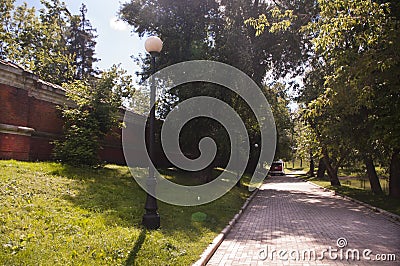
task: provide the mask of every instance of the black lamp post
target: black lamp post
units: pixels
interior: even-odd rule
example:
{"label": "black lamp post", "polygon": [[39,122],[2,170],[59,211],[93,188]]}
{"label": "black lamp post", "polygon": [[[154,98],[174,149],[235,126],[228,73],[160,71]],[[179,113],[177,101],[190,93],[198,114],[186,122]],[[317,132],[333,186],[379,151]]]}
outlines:
{"label": "black lamp post", "polygon": [[[259,162],[258,164],[258,160],[256,166],[256,170],[257,172],[257,169],[261,170],[261,166]],[[259,145],[258,143],[255,143],[254,146],[256,150],[258,149]]]}
{"label": "black lamp post", "polygon": [[[155,195],[156,181],[155,174],[155,170],[152,162],[154,162],[154,154],[155,132],[154,128],[155,120],[155,106],[156,90],[153,77],[151,81],[150,88],[150,103],[151,109],[150,113],[149,130],[149,156],[151,160],[149,163],[149,175],[147,181],[147,185],[148,191],[145,206],[145,213],[143,216],[142,224],[148,229],[152,230],[160,228],[160,217],[157,210],[158,210],[157,202],[156,198],[151,195]],[[155,36],[150,36],[145,42],[145,48],[148,53],[150,53],[152,62],[152,74],[156,73],[155,59],[162,49],[163,41],[162,43],[161,39]]]}
{"label": "black lamp post", "polygon": [[239,172],[239,167],[238,169],[240,162],[240,143],[241,142],[238,134],[236,134],[234,139],[235,141],[234,145],[236,146],[236,153],[235,157],[236,161],[236,180],[237,178],[236,186],[239,187],[241,186],[240,180],[241,178]]}

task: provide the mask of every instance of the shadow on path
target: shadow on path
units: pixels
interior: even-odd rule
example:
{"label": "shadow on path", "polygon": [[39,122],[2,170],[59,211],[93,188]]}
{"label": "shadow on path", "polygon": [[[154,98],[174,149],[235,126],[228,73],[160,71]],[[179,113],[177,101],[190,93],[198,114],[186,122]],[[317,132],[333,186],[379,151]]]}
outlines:
{"label": "shadow on path", "polygon": [[[207,265],[294,265],[325,265],[346,265],[350,264],[361,265],[377,265],[366,259],[361,260],[329,258],[326,254],[319,259],[310,257],[305,261],[291,260],[274,257],[273,252],[269,254],[268,261],[264,261],[259,258],[260,251],[266,248],[277,251],[283,250],[287,255],[292,251],[301,253],[308,250],[314,250],[319,257],[326,250],[330,248],[344,251],[357,249],[361,254],[366,248],[374,252],[369,259],[374,259],[374,254],[394,254],[398,258],[400,254],[400,224],[391,221],[365,207],[339,197],[329,191],[325,191],[315,186],[290,176],[280,176],[268,178],[248,207],[221,244]],[[339,239],[345,239],[346,245],[340,248],[337,244]],[[399,265],[394,262],[387,261],[386,265]]]}

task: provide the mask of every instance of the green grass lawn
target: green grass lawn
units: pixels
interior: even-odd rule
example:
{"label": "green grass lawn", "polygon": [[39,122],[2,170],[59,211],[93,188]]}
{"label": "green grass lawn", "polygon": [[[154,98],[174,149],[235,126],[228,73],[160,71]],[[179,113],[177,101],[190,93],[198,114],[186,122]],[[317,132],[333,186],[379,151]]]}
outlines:
{"label": "green grass lawn", "polygon": [[[347,185],[348,186],[365,190],[371,190],[371,188],[369,180],[366,178],[355,177],[347,178],[341,178],[339,177],[341,184]],[[389,183],[388,179],[384,179],[380,178],[380,180],[379,180],[383,191],[387,194],[389,193]]]}
{"label": "green grass lawn", "polygon": [[303,160],[301,163],[300,160],[295,160],[293,164],[293,161],[285,161],[285,162],[284,166],[285,170],[292,171],[301,171],[303,170],[308,171],[309,169],[309,164],[308,160]]}
{"label": "green grass lawn", "polygon": [[[140,225],[144,210],[145,194],[130,175],[127,167],[108,165],[104,169],[77,168],[65,166],[58,163],[40,162],[36,163],[11,161],[0,161],[0,264],[7,265],[189,265],[196,261],[204,250],[213,239],[226,225],[243,204],[249,193],[245,187],[239,188],[235,187],[220,199],[206,205],[191,207],[180,207],[159,202],[159,211],[161,218],[161,229],[153,231],[146,231]],[[191,221],[192,214],[198,212],[207,213],[207,219],[203,222]]]}
{"label": "green grass lawn", "polygon": [[[366,170],[364,169],[362,165],[356,165],[354,166],[348,166],[339,168],[338,172],[338,176],[342,184],[349,187],[358,188],[364,190],[370,190],[370,183],[366,174]],[[285,163],[285,173],[289,174],[296,171],[304,171],[304,173],[309,172],[309,165],[308,161],[304,161],[301,165],[299,160],[295,160],[294,166],[291,161]],[[388,174],[387,169],[378,166],[374,168],[380,178],[380,183],[384,193],[389,194]],[[317,164],[314,173],[316,174],[318,169]],[[328,179],[326,172],[325,174],[326,179]]]}
{"label": "green grass lawn", "polygon": [[364,189],[347,184],[341,180],[342,186],[338,187],[331,186],[329,181],[325,180],[321,180],[314,178],[305,178],[312,182],[323,187],[337,191],[339,193],[361,201],[369,204],[376,207],[380,208],[398,215],[400,215],[400,199],[391,198],[386,195],[375,195],[367,188]]}

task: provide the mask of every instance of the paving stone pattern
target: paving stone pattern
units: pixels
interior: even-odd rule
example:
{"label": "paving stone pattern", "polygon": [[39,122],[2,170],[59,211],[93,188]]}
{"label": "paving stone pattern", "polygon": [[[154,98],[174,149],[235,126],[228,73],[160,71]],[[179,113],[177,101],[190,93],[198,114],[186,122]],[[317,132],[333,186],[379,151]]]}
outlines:
{"label": "paving stone pattern", "polygon": [[[400,223],[392,221],[384,216],[358,204],[334,195],[332,192],[323,190],[311,184],[289,176],[268,178],[266,182],[222,243],[210,260],[207,265],[400,265]],[[374,260],[376,254],[395,254],[396,262],[383,262]],[[347,246],[339,248],[336,241],[340,238],[346,238]],[[364,255],[372,260],[363,259],[363,253],[366,248],[372,251]],[[356,254],[352,251],[360,253],[360,260],[356,260]],[[319,259],[324,251],[323,260]],[[338,244],[343,245],[344,241]]]}

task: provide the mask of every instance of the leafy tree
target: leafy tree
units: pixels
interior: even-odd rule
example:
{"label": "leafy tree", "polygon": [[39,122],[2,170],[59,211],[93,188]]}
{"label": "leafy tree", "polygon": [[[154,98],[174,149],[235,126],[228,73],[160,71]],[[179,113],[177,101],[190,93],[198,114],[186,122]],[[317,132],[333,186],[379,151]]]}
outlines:
{"label": "leafy tree", "polygon": [[[382,192],[373,165],[373,159],[379,151],[379,143],[383,144],[392,154],[392,158],[396,158],[399,137],[397,127],[397,123],[393,123],[394,119],[399,118],[399,109],[397,108],[399,100],[399,81],[395,76],[399,69],[398,19],[391,8],[396,8],[396,3],[379,3],[372,1],[318,1],[321,9],[319,18],[308,26],[315,35],[313,42],[317,52],[332,71],[326,73],[324,86],[332,91],[329,97],[330,104],[335,107],[332,115],[340,118],[342,131],[348,130],[354,134],[343,136],[360,155],[366,164],[372,188],[377,194]],[[390,195],[399,196],[400,183],[397,175],[390,174]],[[398,170],[396,159],[391,162]]]}
{"label": "leafy tree", "polygon": [[291,116],[289,108],[289,98],[287,95],[286,90],[283,84],[278,83],[272,86],[264,86],[264,93],[271,107],[275,122],[277,133],[277,146],[275,154],[275,160],[282,159],[286,161],[292,160],[293,152],[292,148],[294,147],[293,138],[294,122]]}
{"label": "leafy tree", "polygon": [[[220,61],[234,66],[248,74],[261,87],[268,68],[266,64],[271,57],[268,42],[255,36],[253,29],[244,24],[245,19],[261,10],[266,4],[259,1],[238,0],[232,1],[193,1],[149,0],[143,1],[133,0],[123,5],[121,9],[121,17],[134,27],[134,31],[141,36],[148,34],[157,34],[164,42],[162,54],[158,60],[160,68],[182,61],[197,59],[207,59]],[[251,110],[243,100],[229,90],[211,84],[193,83],[180,86],[171,91],[159,104],[159,112],[163,118],[177,103],[198,95],[205,95],[220,99],[232,106],[237,112],[245,123],[252,144],[259,142],[260,134],[255,117]],[[181,133],[183,150],[191,150],[196,139],[206,136],[211,136],[221,144],[221,151],[220,158],[227,158],[229,153],[229,141],[223,129],[210,120],[201,120],[187,125],[187,134]],[[280,105],[276,109],[276,113],[287,114],[286,109],[282,107],[286,100],[279,102],[271,94],[271,100]],[[148,77],[149,56],[142,59],[143,78]],[[281,134],[282,156],[286,157],[287,144],[286,133]],[[252,149],[251,157],[256,159],[257,151]],[[279,64],[281,57],[276,57],[275,62]],[[266,89],[266,96],[270,94]],[[255,164],[247,170],[254,168]],[[280,121],[286,121],[286,117]]]}
{"label": "leafy tree", "polygon": [[[269,9],[257,18],[251,18],[246,22],[254,27],[258,36],[268,29],[267,33],[291,31],[298,32],[304,40],[311,40],[312,45],[305,43],[301,50],[305,52],[308,58],[305,65],[309,70],[301,98],[307,105],[304,109],[304,118],[311,127],[321,148],[322,155],[332,183],[338,183],[336,168],[348,158],[360,158],[365,162],[372,189],[376,193],[382,192],[372,161],[384,147],[391,155],[390,194],[398,197],[400,193],[400,168],[398,142],[398,123],[392,123],[399,119],[399,89],[399,80],[396,75],[399,71],[399,20],[398,13],[400,5],[398,1],[335,1],[321,0],[308,2],[308,12],[301,12],[295,1],[274,1],[275,7]],[[309,23],[304,28],[304,21]],[[316,50],[311,53],[310,47]],[[346,151],[343,147],[350,147]],[[313,11],[317,11],[312,17]]]}
{"label": "leafy tree", "polygon": [[148,112],[149,107],[150,103],[150,96],[148,91],[144,89],[140,90],[139,89],[135,90],[129,102],[129,107],[136,113],[142,115],[146,115]]}
{"label": "leafy tree", "polygon": [[77,78],[81,79],[97,73],[93,69],[93,63],[98,60],[94,57],[95,37],[95,30],[91,27],[90,22],[85,18],[86,10],[83,5],[81,9],[81,15],[72,16],[63,2],[56,0],[41,0],[43,7],[38,12],[35,8],[31,8],[25,3],[20,6],[15,7],[12,0],[6,0],[0,5],[1,18],[0,41],[1,57],[16,63],[38,75],[42,79],[59,85],[70,82]]}
{"label": "leafy tree", "polygon": [[[215,50],[215,37],[218,33],[219,29],[223,22],[220,16],[219,5],[214,1],[185,1],[149,0],[147,1],[132,1],[122,6],[121,13],[122,18],[134,27],[134,29],[140,36],[157,33],[162,39],[164,43],[162,54],[157,61],[160,68],[179,62],[196,59],[213,59]],[[167,93],[159,104],[159,112],[163,118],[180,102],[192,97],[199,95],[207,95],[222,99],[227,99],[225,94],[232,95],[229,91],[210,84],[200,83],[192,83],[177,87]],[[196,154],[197,147],[195,141],[204,136],[211,136],[215,139],[221,139],[224,134],[223,128],[220,127],[210,119],[198,119],[192,123],[188,123],[181,134],[181,138],[182,150],[188,153]],[[149,57],[142,58],[143,78],[147,78],[149,71]],[[224,146],[227,140],[216,141]],[[219,154],[220,158],[228,157]],[[152,14],[157,14],[155,19]],[[214,166],[210,166],[210,171]]]}
{"label": "leafy tree", "polygon": [[134,91],[131,77],[114,65],[110,70],[102,73],[101,78],[84,81],[77,80],[70,84],[64,84],[67,91],[67,97],[75,104],[72,106],[65,106],[60,109],[65,122],[64,128],[65,136],[63,140],[55,141],[55,157],[65,163],[76,165],[86,164],[87,165],[96,165],[100,163],[98,156],[98,152],[101,147],[101,142],[108,133],[109,135],[113,128],[122,126],[120,119],[120,109],[125,99],[130,98]]}
{"label": "leafy tree", "polygon": [[86,18],[87,8],[83,3],[80,9],[80,15],[76,15],[72,16],[69,28],[67,33],[68,43],[68,52],[74,56],[74,62],[73,64],[76,70],[74,77],[75,79],[79,79],[81,80],[93,76],[97,73],[93,67],[93,63],[97,62],[99,60],[95,56],[96,35],[96,30],[92,28],[90,21]]}
{"label": "leafy tree", "polygon": [[12,11],[14,8],[14,4],[15,0],[5,0],[0,2],[0,21],[1,25],[0,36],[0,57],[1,59],[5,59],[7,46],[11,41],[11,29],[12,15]]}
{"label": "leafy tree", "polygon": [[296,148],[296,156],[300,158],[304,159],[308,158],[310,163],[310,169],[307,175],[314,176],[315,159],[319,159],[321,157],[318,140],[316,140],[315,133],[310,126],[311,125],[306,124],[302,121],[301,112],[299,109],[295,114],[294,137],[294,144]]}
{"label": "leafy tree", "polygon": [[[188,2],[184,0],[171,1],[171,0],[133,0],[122,5],[120,12],[122,19],[128,22],[141,37],[145,35],[158,34],[162,39],[164,43],[162,54],[158,61],[160,68],[180,62],[188,60],[199,59],[205,59],[210,57],[209,53],[212,42],[210,38],[214,35],[216,30],[214,26],[219,19],[218,12],[218,6],[215,1],[210,0],[204,1],[197,0]],[[149,74],[149,57],[144,58],[143,70],[144,74]],[[143,78],[147,78],[148,75],[144,75]]]}
{"label": "leafy tree", "polygon": [[329,96],[330,90],[327,90],[325,94],[310,103],[307,109],[304,110],[303,117],[315,134],[316,139],[320,146],[320,152],[322,156],[332,185],[335,186],[340,186],[340,182],[338,178],[338,170],[344,160],[345,160],[349,153],[348,149],[342,134],[342,121],[333,115],[334,113],[334,106],[330,105]]}
{"label": "leafy tree", "polygon": [[46,7],[39,10],[38,15],[35,8],[29,8],[26,3],[20,6],[12,8],[11,1],[7,1],[8,5],[7,13],[3,21],[3,26],[1,34],[2,50],[2,54],[3,58],[10,60],[32,71],[43,79],[56,84],[71,80],[73,71],[72,63],[72,57],[67,52],[65,37],[66,22],[68,18],[68,13],[65,5],[56,0],[49,2],[43,0],[42,4]]}
{"label": "leafy tree", "polygon": [[[257,37],[257,45],[253,48],[261,50],[263,55],[259,57],[265,70],[271,72],[274,78],[287,78],[303,74],[308,69],[310,57],[314,48],[310,45],[309,41],[312,36],[308,36],[299,31],[302,27],[314,19],[318,14],[318,6],[315,0],[273,0],[260,4],[258,9],[245,19],[245,24],[254,28],[253,34]],[[298,84],[292,84],[294,89],[298,88]]]}

